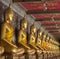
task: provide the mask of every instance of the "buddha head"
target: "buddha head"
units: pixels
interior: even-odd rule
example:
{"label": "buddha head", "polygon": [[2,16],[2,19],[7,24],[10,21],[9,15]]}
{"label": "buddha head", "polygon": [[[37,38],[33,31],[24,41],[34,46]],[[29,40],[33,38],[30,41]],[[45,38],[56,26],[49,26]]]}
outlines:
{"label": "buddha head", "polygon": [[27,28],[27,23],[26,16],[24,16],[24,17],[20,22],[21,29],[23,30]]}
{"label": "buddha head", "polygon": [[32,33],[33,35],[36,31],[36,28],[34,23],[33,23],[30,28],[31,35]]}
{"label": "buddha head", "polygon": [[50,39],[48,35],[46,37],[46,41],[49,42],[49,38]]}
{"label": "buddha head", "polygon": [[43,40],[45,40],[46,39],[46,35],[43,31],[42,36]]}
{"label": "buddha head", "polygon": [[43,34],[42,33],[41,29],[38,29],[37,34],[38,38],[39,37]]}
{"label": "buddha head", "polygon": [[13,20],[13,15],[14,15],[11,7],[11,3],[10,3],[8,8],[5,10],[4,17],[6,22],[9,22]]}

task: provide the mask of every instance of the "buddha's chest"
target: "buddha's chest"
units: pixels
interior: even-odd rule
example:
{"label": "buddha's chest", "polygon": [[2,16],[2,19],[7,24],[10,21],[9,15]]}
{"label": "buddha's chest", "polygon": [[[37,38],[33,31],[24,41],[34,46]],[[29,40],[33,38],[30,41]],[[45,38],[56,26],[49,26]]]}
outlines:
{"label": "buddha's chest", "polygon": [[42,44],[45,48],[47,44],[45,41],[44,42],[43,40]]}
{"label": "buddha's chest", "polygon": [[23,31],[22,30],[21,37],[22,39],[26,39],[27,37],[26,38],[26,33]]}
{"label": "buddha's chest", "polygon": [[33,35],[31,35],[30,38],[31,38],[30,41],[32,42],[36,42],[36,37]]}
{"label": "buddha's chest", "polygon": [[20,42],[24,44],[26,44],[27,40],[26,33],[24,31],[20,31],[20,36],[19,34],[20,38]]}
{"label": "buddha's chest", "polygon": [[13,32],[13,27],[12,26],[8,24],[7,26],[6,24],[6,33],[7,35],[11,35]]}
{"label": "buddha's chest", "polygon": [[41,44],[41,42],[40,38],[37,38],[37,44]]}

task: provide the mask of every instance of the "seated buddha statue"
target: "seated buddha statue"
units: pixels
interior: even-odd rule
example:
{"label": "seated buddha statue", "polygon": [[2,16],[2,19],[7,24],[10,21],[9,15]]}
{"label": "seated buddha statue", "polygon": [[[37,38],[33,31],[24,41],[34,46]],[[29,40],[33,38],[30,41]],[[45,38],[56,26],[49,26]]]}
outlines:
{"label": "seated buddha statue", "polygon": [[42,34],[41,29],[38,29],[37,34],[37,41],[36,45],[42,50],[44,50],[41,45],[42,44],[41,40],[42,38]]}
{"label": "seated buddha statue", "polygon": [[46,43],[45,39],[46,41],[46,36],[44,32],[42,34],[42,46],[44,50],[48,50],[46,48]]}
{"label": "seated buddha statue", "polygon": [[3,46],[5,51],[6,52],[10,53],[10,52],[14,53],[18,53],[16,54],[24,52],[24,49],[22,48],[20,49],[18,48],[13,40],[16,40],[12,37],[15,37],[13,36],[14,34],[14,30],[11,24],[11,22],[13,19],[13,15],[14,15],[11,7],[11,3],[10,3],[8,8],[5,10],[4,17],[4,22],[2,23],[1,30],[1,46]]}
{"label": "seated buddha statue", "polygon": [[27,29],[27,22],[26,17],[25,15],[23,19],[21,19],[20,24],[20,29],[18,33],[18,46],[21,47],[25,49],[25,52],[31,53],[35,52],[33,48],[32,50],[27,43],[28,42],[27,39],[27,34],[25,30]]}
{"label": "seated buddha statue", "polygon": [[49,39],[50,39],[48,35],[46,37],[46,46],[47,50],[50,50],[50,44]]}
{"label": "seated buddha statue", "polygon": [[36,28],[34,24],[32,24],[30,28],[29,40],[29,45],[36,50],[38,50],[38,47],[36,45],[36,35],[35,37]]}
{"label": "seated buddha statue", "polygon": [[52,38],[50,36],[49,43],[49,47],[51,51],[53,51],[53,47]]}
{"label": "seated buddha statue", "polygon": [[30,48],[27,44],[27,34],[25,30],[27,29],[27,23],[26,16],[24,16],[24,17],[20,22],[20,29],[18,33],[18,43],[22,46],[23,46],[28,49],[30,49]]}

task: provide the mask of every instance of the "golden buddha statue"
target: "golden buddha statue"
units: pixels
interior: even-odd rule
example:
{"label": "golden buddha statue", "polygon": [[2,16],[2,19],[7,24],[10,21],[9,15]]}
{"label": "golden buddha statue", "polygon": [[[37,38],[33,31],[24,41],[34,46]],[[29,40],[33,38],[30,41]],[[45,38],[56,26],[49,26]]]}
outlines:
{"label": "golden buddha statue", "polygon": [[31,24],[30,30],[29,41],[29,45],[33,48],[37,50],[38,50],[38,47],[36,45],[36,35],[35,37],[36,28],[34,24],[32,26]]}
{"label": "golden buddha statue", "polygon": [[52,38],[50,36],[49,44],[50,42],[49,46],[51,51],[53,51],[52,45],[53,47]]}
{"label": "golden buddha statue", "polygon": [[13,36],[14,34],[14,30],[11,24],[12,19],[13,21],[13,16],[14,16],[13,12],[11,8],[11,3],[10,3],[8,8],[5,10],[4,17],[4,21],[1,27],[1,46],[3,46],[5,51],[6,52],[11,53],[9,52],[15,53],[19,54],[17,53],[23,53],[24,51],[24,49],[22,48],[18,49],[18,48],[13,40],[14,40]]}
{"label": "golden buddha statue", "polygon": [[46,36],[44,32],[42,34],[42,48],[43,46],[44,50],[48,50],[46,48],[46,43],[45,39],[46,41]]}
{"label": "golden buddha statue", "polygon": [[36,45],[42,50],[43,50],[42,45],[40,44],[42,44],[41,40],[42,38],[42,34],[41,29],[38,29],[37,34],[37,41]]}
{"label": "golden buddha statue", "polygon": [[25,17],[21,20],[20,25],[20,29],[18,33],[18,43],[26,48],[26,49],[30,49],[30,48],[27,44],[27,35],[25,31],[27,28],[27,23],[26,16],[23,16]]}
{"label": "golden buddha statue", "polygon": [[25,30],[27,29],[27,23],[26,16],[24,16],[24,17],[20,22],[20,29],[18,33],[18,43],[19,47],[21,47],[25,49],[25,52],[29,52],[27,53],[31,54],[35,53],[35,50],[30,48],[28,44],[27,43],[27,34]]}
{"label": "golden buddha statue", "polygon": [[50,39],[48,35],[46,37],[46,46],[47,50],[50,50],[49,45],[50,47],[50,42],[49,41]]}

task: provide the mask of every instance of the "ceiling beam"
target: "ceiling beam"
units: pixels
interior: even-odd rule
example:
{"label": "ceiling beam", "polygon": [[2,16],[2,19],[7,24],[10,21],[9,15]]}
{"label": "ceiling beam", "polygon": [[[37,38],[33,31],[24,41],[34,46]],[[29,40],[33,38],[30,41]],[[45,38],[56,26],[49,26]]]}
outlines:
{"label": "ceiling beam", "polygon": [[60,0],[43,0],[46,1],[60,1]]}
{"label": "ceiling beam", "polygon": [[27,12],[28,14],[37,13],[43,13],[41,12],[45,13],[50,12],[54,12],[55,14],[56,10],[58,13],[60,10],[60,1],[58,2],[54,2],[56,1],[52,2],[50,1],[43,3],[45,2],[41,2],[37,1],[39,2],[21,2],[20,5],[22,5],[26,10],[27,8]]}
{"label": "ceiling beam", "polygon": [[60,32],[54,32],[50,34],[55,35],[56,35],[60,37]]}
{"label": "ceiling beam", "polygon": [[40,0],[12,0],[15,2],[26,2],[37,1],[42,1]]}
{"label": "ceiling beam", "polygon": [[20,2],[24,0],[22,0],[11,0],[14,2]]}
{"label": "ceiling beam", "polygon": [[55,26],[50,25],[52,26],[45,26],[46,29],[52,29],[52,28],[56,29],[54,28],[58,29],[59,29],[60,27],[59,25],[58,28],[57,28],[55,24]]}
{"label": "ceiling beam", "polygon": [[60,32],[58,30],[48,30],[49,33],[53,33]]}
{"label": "ceiling beam", "polygon": [[60,13],[48,13],[44,14],[32,14],[36,19],[37,22],[39,19],[60,19]]}
{"label": "ceiling beam", "polygon": [[[44,18],[36,19],[34,16],[36,22],[37,21],[47,21],[51,20],[52,22],[52,19],[50,18]],[[60,18],[55,18],[53,19],[59,21],[60,19]]]}
{"label": "ceiling beam", "polygon": [[46,28],[48,29],[44,28],[47,30],[60,30],[57,28]]}
{"label": "ceiling beam", "polygon": [[60,13],[60,10],[29,10],[25,8],[26,9],[26,13],[29,14],[40,14],[51,13],[57,13],[55,12]]}
{"label": "ceiling beam", "polygon": [[60,21],[41,21],[39,22],[43,25],[48,24],[52,24],[50,25],[55,24],[60,24]]}

